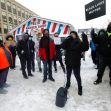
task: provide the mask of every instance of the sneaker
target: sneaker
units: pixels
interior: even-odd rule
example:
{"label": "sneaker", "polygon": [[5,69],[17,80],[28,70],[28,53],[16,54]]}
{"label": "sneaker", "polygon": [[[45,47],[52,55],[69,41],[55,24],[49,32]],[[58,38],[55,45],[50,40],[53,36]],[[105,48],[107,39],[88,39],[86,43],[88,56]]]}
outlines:
{"label": "sneaker", "polygon": [[0,88],[0,94],[7,94],[8,91],[2,88]]}
{"label": "sneaker", "polygon": [[24,79],[28,79],[28,76],[24,76]]}
{"label": "sneaker", "polygon": [[48,79],[52,81],[53,81],[54,83],[55,79],[51,77],[51,78]]}
{"label": "sneaker", "polygon": [[33,74],[29,74],[28,76],[33,77],[34,75]]}
{"label": "sneaker", "polygon": [[11,87],[10,86],[10,85],[6,83],[2,86],[5,88]]}
{"label": "sneaker", "polygon": [[44,78],[42,82],[45,83],[47,80],[47,78]]}
{"label": "sneaker", "polygon": [[95,82],[94,80],[94,84],[97,85],[101,83],[103,81],[99,79],[98,78]]}

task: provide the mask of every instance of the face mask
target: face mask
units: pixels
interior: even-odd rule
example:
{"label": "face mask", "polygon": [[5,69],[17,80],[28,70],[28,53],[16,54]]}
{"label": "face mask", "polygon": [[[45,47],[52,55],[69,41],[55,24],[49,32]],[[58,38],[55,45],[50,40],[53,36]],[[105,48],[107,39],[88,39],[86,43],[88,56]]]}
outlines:
{"label": "face mask", "polygon": [[30,39],[29,38],[27,34],[25,35],[24,36],[25,41],[26,40]]}

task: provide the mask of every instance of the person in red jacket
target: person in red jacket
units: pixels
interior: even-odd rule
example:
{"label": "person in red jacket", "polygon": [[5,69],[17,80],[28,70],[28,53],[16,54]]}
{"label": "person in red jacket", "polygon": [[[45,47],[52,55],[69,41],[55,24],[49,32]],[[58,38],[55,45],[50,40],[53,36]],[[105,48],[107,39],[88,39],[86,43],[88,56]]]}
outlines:
{"label": "person in red jacket", "polygon": [[3,45],[3,42],[0,38],[0,89],[2,89],[6,86],[6,82],[9,69],[9,68],[12,64],[12,57],[11,53],[8,48],[9,47],[7,47]]}
{"label": "person in red jacket", "polygon": [[49,36],[49,30],[48,29],[44,29],[43,32],[43,36],[40,41],[39,46],[39,55],[43,62],[44,71],[43,72],[44,75],[43,82],[46,82],[47,78],[48,75],[49,79],[49,80],[54,81],[55,81],[52,76],[52,62],[56,54],[55,46],[53,41]]}

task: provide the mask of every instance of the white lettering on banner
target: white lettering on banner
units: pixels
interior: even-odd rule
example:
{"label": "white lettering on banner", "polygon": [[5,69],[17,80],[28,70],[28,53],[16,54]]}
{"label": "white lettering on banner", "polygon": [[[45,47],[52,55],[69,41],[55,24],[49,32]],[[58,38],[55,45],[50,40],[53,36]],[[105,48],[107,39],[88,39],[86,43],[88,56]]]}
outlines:
{"label": "white lettering on banner", "polygon": [[99,7],[105,3],[104,0],[100,2],[99,3],[92,6],[86,9],[86,12],[98,7]]}
{"label": "white lettering on banner", "polygon": [[93,10],[88,13],[91,14],[95,12],[99,12],[97,11],[101,10],[101,7],[98,8]]}
{"label": "white lettering on banner", "polygon": [[47,26],[45,24],[43,25],[39,25],[33,26],[35,25],[27,27],[25,28],[27,29],[31,29],[31,30],[39,28],[43,28]]}

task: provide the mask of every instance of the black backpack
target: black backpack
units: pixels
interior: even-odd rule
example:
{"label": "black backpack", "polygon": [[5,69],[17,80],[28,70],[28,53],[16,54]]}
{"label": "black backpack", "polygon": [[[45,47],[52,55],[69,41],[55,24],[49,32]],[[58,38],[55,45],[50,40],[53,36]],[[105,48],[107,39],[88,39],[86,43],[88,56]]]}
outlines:
{"label": "black backpack", "polygon": [[66,88],[62,87],[60,87],[57,92],[56,95],[56,106],[61,107],[61,108],[65,106],[67,99],[67,94],[68,92]]}

